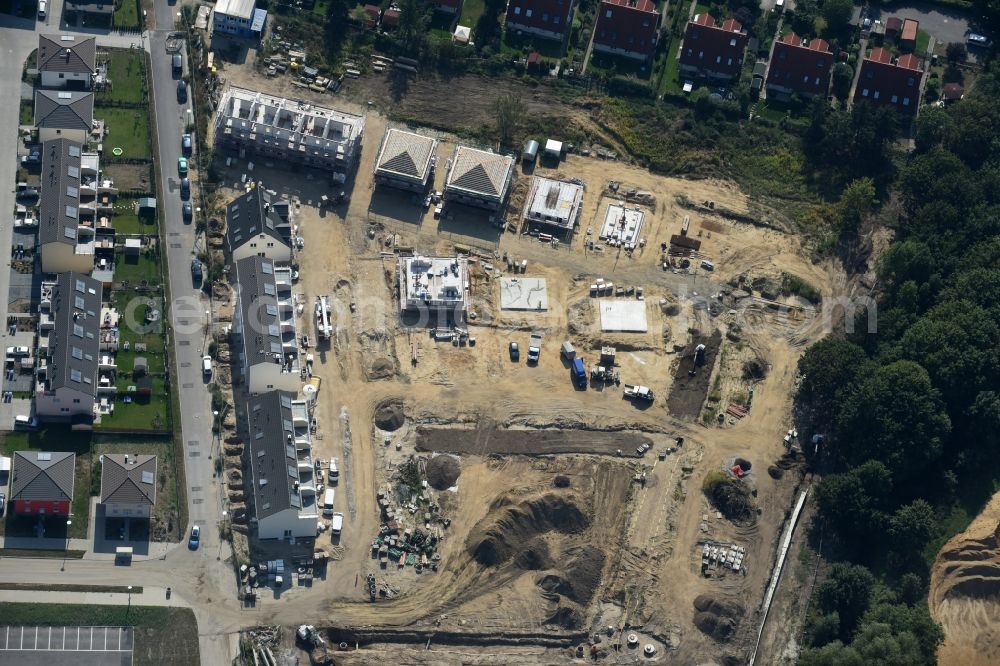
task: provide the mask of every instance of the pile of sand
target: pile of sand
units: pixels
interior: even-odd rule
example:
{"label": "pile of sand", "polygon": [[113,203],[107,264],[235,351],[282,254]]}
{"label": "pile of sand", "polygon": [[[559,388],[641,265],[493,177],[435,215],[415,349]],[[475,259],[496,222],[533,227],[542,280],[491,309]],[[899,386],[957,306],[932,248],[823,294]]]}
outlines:
{"label": "pile of sand", "polygon": [[503,564],[516,557],[519,565],[537,561],[537,557],[528,555],[524,561],[519,556],[526,551],[536,549],[535,537],[550,531],[569,533],[579,532],[590,526],[590,520],[571,498],[560,495],[548,494],[514,504],[494,504],[497,508],[473,529],[466,542],[468,551],[476,561],[485,566],[495,566]]}
{"label": "pile of sand", "polygon": [[403,400],[399,398],[388,398],[377,405],[374,414],[373,419],[375,424],[379,429],[391,432],[399,429],[405,421]]}
{"label": "pile of sand", "polygon": [[727,641],[735,632],[739,625],[739,621],[744,613],[743,607],[734,602],[714,597],[708,594],[701,594],[694,601],[694,623],[698,629],[715,640],[722,642]]}
{"label": "pile of sand", "polygon": [[449,455],[438,455],[430,460],[427,464],[425,470],[426,479],[429,485],[437,490],[445,490],[454,486],[460,475],[460,466],[459,461]]}

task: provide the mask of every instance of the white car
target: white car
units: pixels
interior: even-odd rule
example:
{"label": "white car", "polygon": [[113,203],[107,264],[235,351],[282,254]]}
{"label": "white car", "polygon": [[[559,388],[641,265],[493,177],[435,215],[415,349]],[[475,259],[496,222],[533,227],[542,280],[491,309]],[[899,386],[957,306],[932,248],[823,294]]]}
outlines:
{"label": "white car", "polygon": [[211,356],[205,355],[202,360],[203,373],[207,376],[210,376],[212,373],[212,361]]}
{"label": "white car", "polygon": [[25,346],[14,346],[12,347],[8,347],[6,352],[7,356],[15,357],[26,356],[30,355],[30,349]]}

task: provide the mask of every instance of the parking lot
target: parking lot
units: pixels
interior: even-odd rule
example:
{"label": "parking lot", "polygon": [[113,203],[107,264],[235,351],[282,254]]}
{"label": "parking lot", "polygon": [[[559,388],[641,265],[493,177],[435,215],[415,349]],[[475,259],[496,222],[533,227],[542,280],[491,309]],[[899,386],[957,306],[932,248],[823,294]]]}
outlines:
{"label": "parking lot", "polygon": [[0,666],[132,666],[133,630],[129,627],[96,627],[82,626],[60,627],[40,627],[36,626],[20,627],[5,626],[0,628]]}

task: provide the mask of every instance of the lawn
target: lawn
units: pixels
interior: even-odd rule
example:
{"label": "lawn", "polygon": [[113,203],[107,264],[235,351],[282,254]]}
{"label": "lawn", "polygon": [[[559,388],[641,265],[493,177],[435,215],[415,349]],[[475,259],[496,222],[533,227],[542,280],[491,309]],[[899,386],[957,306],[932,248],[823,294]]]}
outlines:
{"label": "lawn", "polygon": [[[152,396],[133,396],[131,403],[125,403],[120,397],[116,399],[114,413],[110,415],[103,415],[100,424],[95,424],[95,431],[108,430],[117,431],[170,430],[169,404],[170,400],[163,378],[153,377]],[[119,390],[131,382],[131,378],[118,379]]]}
{"label": "lawn", "polygon": [[197,623],[192,609],[136,606],[82,605],[60,604],[6,603],[0,606],[0,624],[7,625],[71,626],[83,624],[87,626],[133,626],[135,643],[133,653],[135,666],[155,665],[160,666],[185,666],[200,663]]}
{"label": "lawn", "polygon": [[140,27],[140,21],[139,6],[137,0],[115,0],[115,8],[113,18],[113,26],[117,29],[136,29]]}
{"label": "lawn", "polygon": [[644,81],[649,81],[651,74],[651,65],[628,58],[602,53],[593,52],[588,67],[588,73],[604,72],[607,76],[624,76],[629,77],[633,76]]}
{"label": "lawn", "polygon": [[915,42],[915,47],[914,52],[917,54],[926,54],[931,35],[926,31],[922,30],[919,30]]}
{"label": "lawn", "polygon": [[131,235],[152,234],[156,233],[155,218],[142,218],[138,216],[136,200],[130,197],[119,197],[114,204],[113,224],[117,234]]}
{"label": "lawn", "polygon": [[34,108],[32,100],[21,99],[19,113],[19,124],[24,125],[33,125],[33,118]]}
{"label": "lawn", "polygon": [[143,104],[147,99],[144,81],[144,64],[141,52],[122,49],[110,49],[107,63],[108,77],[111,82],[111,89],[98,92],[97,97],[98,104],[103,101],[132,104]]}
{"label": "lawn", "polygon": [[[128,257],[121,253],[116,252],[114,279],[116,283],[127,283],[131,285],[138,285],[143,283],[154,284],[160,280],[160,269],[158,255],[147,252],[140,252],[138,257]],[[116,226],[116,231],[120,231]]]}
{"label": "lawn", "polygon": [[[528,35],[519,36],[510,32],[505,31],[501,41],[501,52],[521,55],[535,51],[539,52],[543,57],[557,59],[564,58],[563,43],[552,40],[539,38]],[[568,59],[569,54],[565,54]]]}
{"label": "lawn", "polygon": [[105,121],[108,132],[104,140],[104,150],[105,156],[110,156],[114,148],[121,148],[123,153],[120,157],[136,159],[151,159],[148,111],[144,109],[112,108],[99,108],[97,115]]}
{"label": "lawn", "polygon": [[659,90],[660,94],[664,94],[681,95],[683,92],[679,72],[679,60],[678,56],[679,50],[678,45],[672,41],[668,46],[668,50],[666,60],[661,76]]}
{"label": "lawn", "polygon": [[459,25],[475,28],[479,19],[485,11],[485,4],[484,0],[464,0],[461,16],[459,21]]}

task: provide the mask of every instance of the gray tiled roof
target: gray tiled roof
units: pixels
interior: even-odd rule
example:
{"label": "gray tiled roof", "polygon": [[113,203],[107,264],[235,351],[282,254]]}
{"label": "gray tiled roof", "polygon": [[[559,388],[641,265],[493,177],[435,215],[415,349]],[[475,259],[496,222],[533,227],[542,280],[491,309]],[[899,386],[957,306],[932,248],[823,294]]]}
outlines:
{"label": "gray tiled roof", "polygon": [[58,276],[52,296],[52,305],[54,328],[49,332],[47,377],[50,390],[67,387],[96,397],[99,365],[99,335],[102,293],[102,284],[88,276],[77,273],[63,273]]}
{"label": "gray tiled roof", "polygon": [[64,9],[94,14],[105,14],[109,15],[113,14],[114,8],[114,0],[66,0]]}
{"label": "gray tiled roof", "polygon": [[88,132],[92,129],[94,100],[93,92],[50,90],[37,90],[35,96],[35,112],[34,117],[35,125],[40,128],[66,129],[83,130]]}
{"label": "gray tiled roof", "polygon": [[248,367],[264,362],[279,362],[282,354],[282,337],[277,302],[277,288],[274,276],[274,262],[269,259],[255,256],[236,261],[236,277],[239,314],[243,323],[242,332],[245,362]]}
{"label": "gray tiled roof", "polygon": [[75,454],[67,452],[16,451],[14,455],[11,485],[11,500],[72,500],[73,496],[75,471]]}
{"label": "gray tiled roof", "polygon": [[291,508],[301,508],[301,501],[295,485],[298,481],[297,461],[294,441],[289,441],[294,435],[291,404],[294,394],[284,391],[272,391],[249,398],[247,405],[248,424],[251,435],[249,453],[252,476],[255,512],[258,520]]}
{"label": "gray tiled roof", "polygon": [[101,503],[132,504],[147,503],[151,506],[155,504],[156,488],[156,471],[157,459],[156,455],[104,454],[101,474]]}
{"label": "gray tiled roof", "polygon": [[502,199],[506,194],[506,190],[510,180],[513,167],[513,158],[460,145],[455,152],[451,169],[446,182],[446,188],[477,196],[493,199]]}
{"label": "gray tiled roof", "polygon": [[39,43],[37,55],[38,71],[46,71],[76,73],[94,73],[96,61],[96,37],[82,37],[67,35],[39,35]]}
{"label": "gray tiled roof", "polygon": [[79,197],[82,144],[65,139],[58,139],[45,142],[42,149],[41,197],[39,204],[39,244],[44,245],[57,242],[75,246],[77,242],[77,232],[79,224]]}
{"label": "gray tiled roof", "polygon": [[376,171],[415,179],[422,180],[428,172],[436,143],[435,139],[393,128],[389,128],[386,133],[376,165]]}
{"label": "gray tiled roof", "polygon": [[235,199],[227,207],[226,213],[227,223],[227,240],[230,252],[235,251],[245,242],[262,233],[268,234],[290,248],[291,229],[287,219],[287,202],[273,197],[259,185]]}

